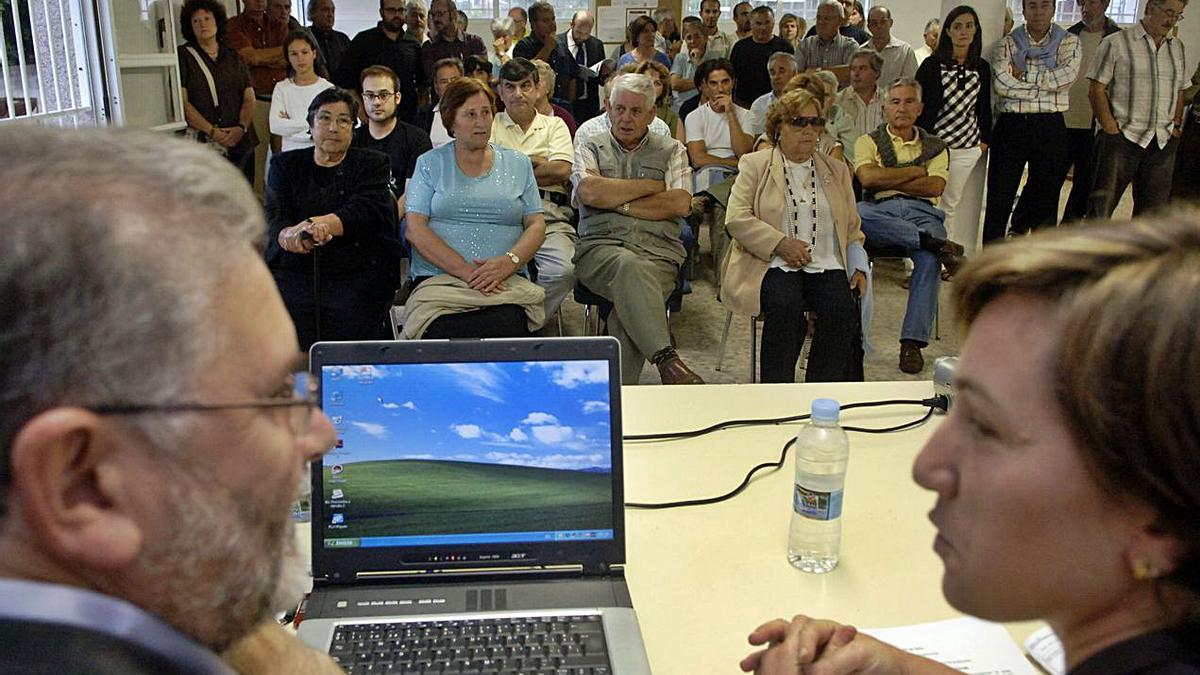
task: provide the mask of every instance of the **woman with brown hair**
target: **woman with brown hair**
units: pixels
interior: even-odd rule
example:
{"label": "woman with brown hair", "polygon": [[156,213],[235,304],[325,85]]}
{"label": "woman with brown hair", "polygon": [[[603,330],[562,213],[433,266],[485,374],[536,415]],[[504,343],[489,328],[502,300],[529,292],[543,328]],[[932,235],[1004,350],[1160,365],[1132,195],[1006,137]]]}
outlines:
{"label": "woman with brown hair", "polygon": [[657,61],[669,69],[671,64],[668,56],[655,48],[655,37],[658,33],[658,23],[648,15],[638,17],[632,21],[627,29],[627,44],[632,45],[632,49],[621,55],[616,64],[617,69],[629,64],[640,64],[647,61]]}
{"label": "woman with brown hair", "polygon": [[273,89],[270,112],[270,129],[272,134],[282,137],[282,152],[313,146],[313,141],[306,118],[307,110],[316,94],[333,86],[327,79],[328,74],[321,51],[313,35],[306,29],[291,31],[284,41],[282,49],[287,65],[287,78],[277,83]]}
{"label": "woman with brown hair", "polygon": [[490,142],[496,94],[473,78],[457,78],[447,86],[440,101],[440,114],[453,141],[420,156],[407,191],[406,238],[413,248],[412,276],[416,286],[407,302],[403,333],[406,338],[495,337],[527,337],[544,323],[544,291],[523,276],[525,266],[544,241],[545,231],[542,202],[528,156]]}

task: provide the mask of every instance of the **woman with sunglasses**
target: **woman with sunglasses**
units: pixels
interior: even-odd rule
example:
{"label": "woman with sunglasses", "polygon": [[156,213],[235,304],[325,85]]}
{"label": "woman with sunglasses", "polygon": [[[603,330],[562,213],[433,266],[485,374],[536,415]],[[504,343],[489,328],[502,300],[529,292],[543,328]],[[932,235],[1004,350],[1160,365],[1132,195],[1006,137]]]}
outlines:
{"label": "woman with sunglasses", "polygon": [[734,240],[726,255],[721,287],[723,297],[732,311],[764,319],[760,371],[762,382],[792,382],[808,326],[805,311],[816,313],[815,333],[806,372],[806,382],[861,379],[861,354],[854,344],[859,332],[859,312],[851,292],[866,289],[867,256],[847,165],[815,149],[826,123],[819,100],[807,89],[785,93],[768,111],[767,132],[775,147],[747,154],[741,160],[726,214],[726,228]]}

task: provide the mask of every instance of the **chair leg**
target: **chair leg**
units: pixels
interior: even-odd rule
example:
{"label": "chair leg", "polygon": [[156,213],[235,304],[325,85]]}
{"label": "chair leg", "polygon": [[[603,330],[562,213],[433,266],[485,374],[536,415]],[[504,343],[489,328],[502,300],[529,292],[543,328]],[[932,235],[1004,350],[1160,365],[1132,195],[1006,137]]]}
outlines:
{"label": "chair leg", "polygon": [[563,315],[563,311],[561,305],[556,312],[557,324],[558,336],[561,337],[565,336]]}
{"label": "chair leg", "polygon": [[757,350],[758,346],[757,329],[757,317],[750,317],[751,338],[750,343],[750,379],[751,383],[757,383]]}
{"label": "chair leg", "polygon": [[727,311],[727,315],[725,321],[719,348],[718,361],[715,370],[719,372],[721,371],[729,333],[733,314],[732,311]]}
{"label": "chair leg", "polygon": [[591,318],[592,306],[584,304],[584,321],[582,335],[587,336],[594,335],[591,331]]}
{"label": "chair leg", "polygon": [[935,340],[940,340],[940,295],[935,306]]}

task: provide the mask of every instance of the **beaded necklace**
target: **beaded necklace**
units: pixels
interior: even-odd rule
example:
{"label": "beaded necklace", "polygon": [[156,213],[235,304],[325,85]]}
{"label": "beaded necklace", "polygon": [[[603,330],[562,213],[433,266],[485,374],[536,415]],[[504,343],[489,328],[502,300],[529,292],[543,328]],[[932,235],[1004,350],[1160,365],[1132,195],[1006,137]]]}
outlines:
{"label": "beaded necklace", "polygon": [[[798,163],[799,166],[809,165],[809,198],[808,202],[811,206],[812,224],[810,240],[810,246],[815,250],[819,220],[818,219],[817,190],[815,164],[811,158],[803,163]],[[791,177],[791,169],[788,164],[786,157],[784,161],[785,167],[784,175],[785,184],[792,210],[792,217],[789,226],[789,237],[798,238],[799,230],[798,223],[800,215],[800,204],[805,203],[804,199],[797,199],[792,187]]]}

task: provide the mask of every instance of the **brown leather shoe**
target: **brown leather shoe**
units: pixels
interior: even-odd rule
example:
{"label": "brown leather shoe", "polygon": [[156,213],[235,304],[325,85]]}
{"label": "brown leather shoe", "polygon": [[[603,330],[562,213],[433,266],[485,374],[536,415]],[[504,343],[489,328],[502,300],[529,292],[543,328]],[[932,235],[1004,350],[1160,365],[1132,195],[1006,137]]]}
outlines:
{"label": "brown leather shoe", "polygon": [[910,340],[900,340],[899,367],[902,372],[910,374],[916,374],[921,372],[924,367],[924,360],[921,352],[921,348],[917,342]]}
{"label": "brown leather shoe", "polygon": [[964,250],[963,246],[947,239],[945,242],[935,253],[938,260],[945,269],[945,273],[943,279],[948,280],[957,274],[958,270],[967,259],[963,256]]}
{"label": "brown leather shoe", "polygon": [[703,379],[685,365],[673,348],[668,349],[655,361],[662,383],[667,385],[682,384],[704,384]]}

